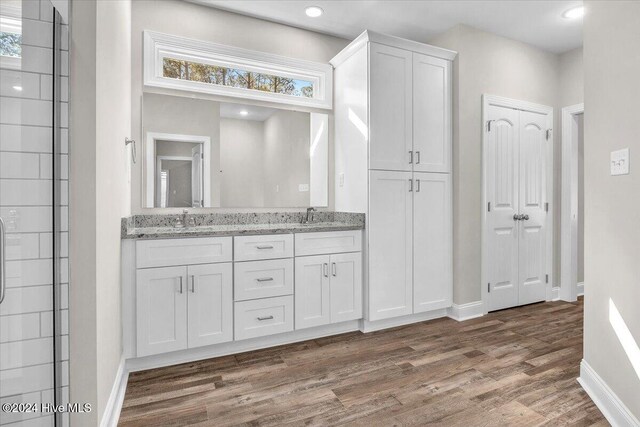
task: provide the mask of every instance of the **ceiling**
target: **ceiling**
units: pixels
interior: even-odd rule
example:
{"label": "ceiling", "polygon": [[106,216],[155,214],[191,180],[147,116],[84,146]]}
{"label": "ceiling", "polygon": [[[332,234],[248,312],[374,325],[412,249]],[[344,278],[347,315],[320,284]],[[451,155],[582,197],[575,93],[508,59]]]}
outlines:
{"label": "ceiling", "polygon": [[[582,19],[570,21],[562,18],[562,12],[583,3],[579,0],[558,0],[554,1],[536,0],[492,0],[422,1],[390,0],[385,1],[357,0],[330,1],[324,0],[289,0],[285,1],[263,0],[189,0],[189,1],[264,19],[337,36],[352,39],[366,29],[397,36],[425,43],[432,37],[458,24],[465,24],[506,37],[524,42],[554,53],[560,53],[582,46]],[[308,18],[303,10],[309,5],[319,6],[325,10],[320,18]]]}

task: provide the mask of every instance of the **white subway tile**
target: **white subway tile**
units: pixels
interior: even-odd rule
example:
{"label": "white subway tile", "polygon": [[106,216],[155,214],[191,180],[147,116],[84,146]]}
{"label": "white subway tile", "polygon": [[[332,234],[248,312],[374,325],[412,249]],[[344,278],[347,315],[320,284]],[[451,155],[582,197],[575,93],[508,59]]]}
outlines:
{"label": "white subway tile", "polygon": [[[21,394],[0,398],[0,404],[17,404],[24,403],[29,404],[34,403],[39,404],[42,402],[41,397],[41,393],[33,392],[34,393]],[[40,412],[3,412],[0,419],[3,426],[12,423],[16,423],[41,416]],[[25,425],[21,423],[20,426]]]}
{"label": "white subway tile", "polygon": [[6,260],[10,261],[30,259],[35,259],[40,257],[39,242],[39,235],[36,233],[22,233],[18,234],[6,234]]}
{"label": "white subway tile", "polygon": [[61,51],[60,54],[60,64],[61,68],[60,75],[63,76],[68,76],[69,74],[69,59],[68,52],[66,51]]}
{"label": "white subway tile", "polygon": [[60,101],[64,102],[68,102],[69,98],[69,83],[68,85],[69,80],[68,77],[61,77],[60,80]]}
{"label": "white subway tile", "polygon": [[52,181],[43,179],[37,180],[32,179],[28,180],[12,179],[0,179],[0,205],[6,206],[19,205],[39,206],[44,205],[50,205],[52,202]]}
{"label": "white subway tile", "polygon": [[31,313],[27,314],[20,314],[9,316],[3,316],[0,320],[0,342],[18,341],[21,340],[32,339],[40,337],[40,315],[37,313]]}
{"label": "white subway tile", "polygon": [[40,174],[39,167],[39,155],[32,153],[2,152],[0,156],[0,178],[25,178],[30,179],[39,178]]}
{"label": "white subway tile", "polygon": [[12,207],[0,207],[0,214],[5,222],[7,233],[26,232],[26,233],[35,232],[52,232],[52,206],[33,207],[15,206]]}
{"label": "white subway tile", "polygon": [[39,233],[39,258],[53,258],[53,248],[52,233]]}
{"label": "white subway tile", "polygon": [[68,50],[69,34],[69,29],[68,25],[62,24],[60,27],[61,31],[60,38],[60,46],[61,50],[65,50],[66,51]]}
{"label": "white subway tile", "polygon": [[0,316],[46,311],[51,310],[52,304],[52,291],[51,286],[37,286],[33,287],[7,288],[4,301],[0,306]]}
{"label": "white subway tile", "polygon": [[68,302],[69,298],[68,289],[68,284],[62,284],[60,287],[60,308],[63,309],[68,309]]}
{"label": "white subway tile", "polygon": [[38,20],[26,19],[22,19],[22,44],[25,45],[35,46],[48,48],[52,46],[52,23]]}
{"label": "white subway tile", "polygon": [[68,323],[68,310],[60,310],[60,318],[61,322],[60,333],[62,335],[67,335],[69,334]]}
{"label": "white subway tile", "polygon": [[48,101],[14,98],[0,97],[0,122],[3,124],[44,126],[51,126],[52,118],[52,103]]}
{"label": "white subway tile", "polygon": [[6,284],[7,288],[21,287],[38,286],[52,284],[53,268],[53,262],[51,258],[48,259],[42,259],[15,261],[6,261]]}
{"label": "white subway tile", "polygon": [[68,226],[69,213],[68,212],[68,207],[62,206],[60,208],[60,231],[65,232],[69,231]]}
{"label": "white subway tile", "polygon": [[[63,178],[63,180],[59,182],[60,188],[60,205],[64,206],[68,206],[69,202],[68,201],[68,190],[69,186],[68,181],[68,177],[67,178]],[[69,162],[65,162],[66,165]],[[67,174],[68,175],[68,171]]]}
{"label": "white subway tile", "polygon": [[69,159],[68,155],[64,154],[61,154],[59,165],[60,165],[60,179],[64,180],[68,180],[69,178],[69,172],[68,174],[69,166]]}
{"label": "white subway tile", "polygon": [[69,361],[63,361],[61,364],[61,386],[69,386]]}
{"label": "white subway tile", "polygon": [[26,73],[14,70],[0,69],[0,96],[38,99],[40,96],[40,74]]}
{"label": "white subway tile", "polygon": [[68,129],[60,129],[60,152],[64,154],[68,154],[69,152],[69,146]]}
{"label": "white subway tile", "polygon": [[61,347],[61,360],[69,360],[69,342],[68,335],[64,335],[60,337]]}
{"label": "white subway tile", "polygon": [[45,100],[52,100],[53,96],[53,90],[52,75],[40,75],[40,99]]}
{"label": "white subway tile", "polygon": [[68,122],[69,124],[68,117],[68,103],[66,102],[60,102],[59,107],[60,105],[59,111],[60,109],[60,127],[63,128],[68,128]]}
{"label": "white subway tile", "polygon": [[[52,132],[50,127],[42,127],[11,125],[0,125],[0,150],[5,151],[42,152],[43,153],[52,152]],[[68,132],[65,130],[66,137],[68,140]]]}
{"label": "white subway tile", "polygon": [[60,258],[59,264],[60,272],[60,282],[63,283],[68,283],[69,281],[69,271],[68,258]]}
{"label": "white subway tile", "polygon": [[[54,415],[45,415],[40,417],[27,420],[22,422],[18,425],[9,425],[5,427],[54,427]],[[63,413],[63,420],[65,414],[68,415],[67,413]]]}
{"label": "white subway tile", "polygon": [[54,21],[53,20],[53,8],[52,4],[48,1],[44,1],[40,0],[40,20],[50,22]]}
{"label": "white subway tile", "polygon": [[68,238],[69,240],[68,232],[61,232],[60,235],[60,257],[68,257]]}
{"label": "white subway tile", "polygon": [[5,343],[0,344],[0,369],[5,370],[49,363],[53,363],[53,346],[52,337]]}
{"label": "white subway tile", "polygon": [[39,19],[40,15],[40,0],[22,0],[21,4],[22,14],[23,19]]}
{"label": "white subway tile", "polygon": [[0,370],[0,396],[7,396],[16,394],[20,394],[39,391],[43,389],[53,388],[53,367],[51,363],[40,365],[10,370]]}
{"label": "white subway tile", "polygon": [[53,65],[52,49],[32,46],[22,46],[22,58],[21,65],[22,71],[39,73],[44,74],[51,74]]}
{"label": "white subway tile", "polygon": [[53,311],[40,312],[40,337],[53,337]]}
{"label": "white subway tile", "polygon": [[39,178],[48,180],[53,179],[53,171],[52,158],[52,154],[40,154],[39,160],[40,170],[39,174]]}

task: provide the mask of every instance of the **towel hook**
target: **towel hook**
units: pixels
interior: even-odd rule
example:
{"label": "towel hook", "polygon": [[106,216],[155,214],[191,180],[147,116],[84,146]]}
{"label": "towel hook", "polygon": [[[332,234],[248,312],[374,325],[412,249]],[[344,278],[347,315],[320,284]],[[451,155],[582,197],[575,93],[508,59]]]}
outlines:
{"label": "towel hook", "polygon": [[132,159],[134,164],[136,163],[137,159],[136,141],[130,138],[126,137],[125,140],[125,146],[132,144]]}

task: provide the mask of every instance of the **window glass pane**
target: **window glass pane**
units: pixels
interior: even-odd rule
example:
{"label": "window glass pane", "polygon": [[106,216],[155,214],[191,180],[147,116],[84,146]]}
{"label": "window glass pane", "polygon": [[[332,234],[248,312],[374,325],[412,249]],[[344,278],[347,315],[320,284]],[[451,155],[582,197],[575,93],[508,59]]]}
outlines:
{"label": "window glass pane", "polygon": [[163,77],[200,82],[211,84],[256,90],[300,97],[313,98],[313,82],[286,77],[216,66],[169,58],[163,58]]}
{"label": "window glass pane", "polygon": [[19,34],[7,32],[0,32],[0,56],[21,57],[21,35]]}

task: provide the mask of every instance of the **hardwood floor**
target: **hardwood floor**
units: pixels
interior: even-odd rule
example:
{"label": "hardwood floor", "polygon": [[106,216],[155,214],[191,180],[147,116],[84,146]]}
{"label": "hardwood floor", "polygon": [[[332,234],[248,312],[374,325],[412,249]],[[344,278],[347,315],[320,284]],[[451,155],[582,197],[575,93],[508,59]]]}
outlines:
{"label": "hardwood floor", "polygon": [[119,426],[331,425],[396,426],[436,424],[446,426],[550,425],[601,426],[609,425],[576,381],[582,356],[583,303],[572,304],[563,302],[542,303],[498,312],[474,320],[459,322],[446,318],[367,334],[353,333],[252,352],[130,374]]}

